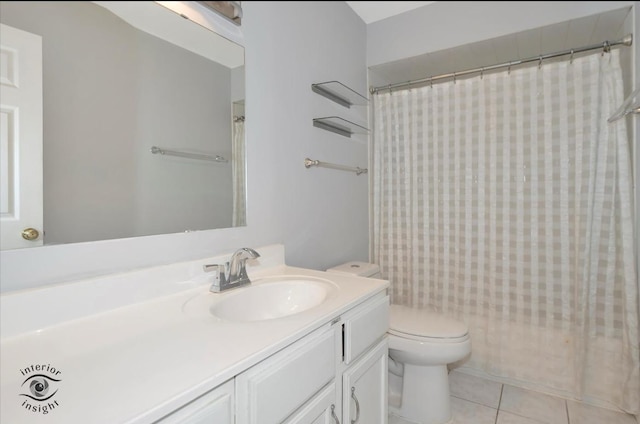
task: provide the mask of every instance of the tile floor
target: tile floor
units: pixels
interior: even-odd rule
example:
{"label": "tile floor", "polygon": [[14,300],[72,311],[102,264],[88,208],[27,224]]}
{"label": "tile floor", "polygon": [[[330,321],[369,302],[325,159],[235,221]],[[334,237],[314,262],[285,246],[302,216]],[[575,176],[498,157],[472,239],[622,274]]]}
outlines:
{"label": "tile floor", "polygon": [[[491,381],[459,372],[453,370],[450,374],[451,403],[453,419],[452,424],[639,424],[634,417],[623,413],[595,407],[568,400]],[[388,424],[413,424],[391,416]]]}

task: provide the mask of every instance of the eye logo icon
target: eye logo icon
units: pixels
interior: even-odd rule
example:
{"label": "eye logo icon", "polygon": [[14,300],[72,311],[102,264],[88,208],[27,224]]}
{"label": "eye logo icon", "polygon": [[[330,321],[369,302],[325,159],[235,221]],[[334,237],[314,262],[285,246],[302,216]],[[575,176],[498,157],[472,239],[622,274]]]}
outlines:
{"label": "eye logo icon", "polygon": [[50,365],[33,365],[20,370],[21,374],[28,377],[21,383],[21,391],[18,395],[25,398],[22,403],[22,407],[29,411],[43,414],[47,414],[54,409],[60,406],[59,401],[52,398],[58,393],[57,385],[62,381],[59,377],[61,372]]}
{"label": "eye logo icon", "polygon": [[45,401],[50,399],[57,393],[57,389],[50,393],[50,381],[55,383],[62,380],[55,379],[43,374],[38,374],[31,376],[24,381],[22,387],[28,385],[29,393],[21,393],[21,396],[25,396],[36,401]]}
{"label": "eye logo icon", "polygon": [[35,379],[31,382],[30,387],[31,393],[38,397],[45,396],[48,391],[48,384],[46,380],[39,380]]}

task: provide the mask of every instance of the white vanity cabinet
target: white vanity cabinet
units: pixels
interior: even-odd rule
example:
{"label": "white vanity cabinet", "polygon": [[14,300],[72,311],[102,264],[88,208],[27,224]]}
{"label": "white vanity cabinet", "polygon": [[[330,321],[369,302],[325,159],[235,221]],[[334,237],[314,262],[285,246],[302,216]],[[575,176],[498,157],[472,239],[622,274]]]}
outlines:
{"label": "white vanity cabinet", "polygon": [[388,328],[389,318],[389,297],[385,295],[376,297],[344,315],[344,360],[342,366],[342,424],[382,424],[387,422],[387,412],[388,342],[385,335]]}
{"label": "white vanity cabinet", "polygon": [[387,422],[387,366],[388,344],[385,336],[388,326],[389,298],[385,293],[380,294],[347,312],[326,325],[236,377],[236,424],[381,424]]}
{"label": "white vanity cabinet", "polygon": [[233,379],[202,396],[157,422],[161,424],[185,423],[192,424],[382,424],[387,422],[387,366],[388,344],[385,335],[388,327],[389,297],[382,292],[338,317],[238,375]]}
{"label": "white vanity cabinet", "polygon": [[156,422],[158,424],[234,424],[234,409],[235,405],[234,398],[234,380],[232,379],[208,392],[167,416]]}
{"label": "white vanity cabinet", "polygon": [[[388,281],[286,266],[283,245],[260,247],[261,263],[252,270],[253,285],[223,294],[210,293],[200,271],[205,264],[226,262],[228,255],[116,274],[2,296],[0,310],[2,317],[0,388],[3,393],[17,393],[29,365],[43,363],[40,351],[48,351],[46,361],[73,378],[65,387],[65,399],[83,399],[71,405],[58,407],[46,419],[56,424],[113,424],[353,424],[372,424],[386,422],[386,338],[389,310]],[[40,417],[12,396],[0,396],[0,422],[16,423],[36,422],[25,417]],[[262,294],[283,293],[295,285],[290,301],[282,304]],[[26,312],[33,303],[39,305],[36,316]],[[285,315],[266,320],[270,311]],[[289,310],[292,305],[309,306],[300,310]],[[95,329],[99,329],[100,341],[96,344]],[[93,381],[103,382],[87,391]],[[86,364],[101,364],[88,370]]]}

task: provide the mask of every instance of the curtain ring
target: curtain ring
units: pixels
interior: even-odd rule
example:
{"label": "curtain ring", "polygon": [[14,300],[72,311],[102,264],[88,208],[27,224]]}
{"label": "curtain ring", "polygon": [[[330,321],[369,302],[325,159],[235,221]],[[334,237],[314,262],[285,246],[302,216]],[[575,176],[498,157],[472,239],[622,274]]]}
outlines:
{"label": "curtain ring", "polygon": [[456,83],[456,72],[454,72],[453,75],[453,81],[455,85]]}
{"label": "curtain ring", "polygon": [[392,93],[391,84],[388,84],[388,88],[390,95]]}
{"label": "curtain ring", "polygon": [[483,68],[482,66],[480,74],[481,78],[482,80],[483,78],[484,70],[484,66]]}
{"label": "curtain ring", "polygon": [[508,75],[510,75],[511,69],[511,62],[509,62],[508,69]]}
{"label": "curtain ring", "polygon": [[571,49],[570,64],[572,64],[574,59],[574,49]]}
{"label": "curtain ring", "polygon": [[433,77],[431,77],[429,78],[430,88],[433,88]]}
{"label": "curtain ring", "polygon": [[538,69],[541,69],[542,64],[542,60],[543,60],[542,56],[539,56],[539,62]]}
{"label": "curtain ring", "polygon": [[603,44],[603,50],[601,54],[601,56],[603,56],[605,52],[610,52],[610,45],[609,41],[604,41]]}

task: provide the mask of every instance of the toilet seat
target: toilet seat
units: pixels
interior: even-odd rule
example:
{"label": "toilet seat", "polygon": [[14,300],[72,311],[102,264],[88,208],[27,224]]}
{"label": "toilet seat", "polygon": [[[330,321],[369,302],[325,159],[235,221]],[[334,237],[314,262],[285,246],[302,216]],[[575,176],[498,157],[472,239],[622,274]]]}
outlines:
{"label": "toilet seat", "polygon": [[390,305],[390,325],[388,333],[399,337],[418,341],[448,343],[454,343],[463,341],[469,338],[467,325],[462,322],[439,313],[423,309],[419,309],[398,305]]}

